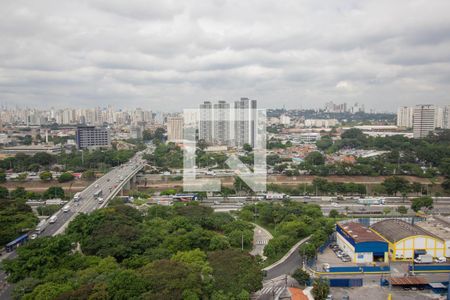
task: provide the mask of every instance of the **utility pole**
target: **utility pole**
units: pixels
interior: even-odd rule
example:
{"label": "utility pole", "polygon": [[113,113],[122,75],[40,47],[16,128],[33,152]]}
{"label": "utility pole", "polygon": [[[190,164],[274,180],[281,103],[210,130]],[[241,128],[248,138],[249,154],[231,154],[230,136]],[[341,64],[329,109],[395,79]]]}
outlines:
{"label": "utility pole", "polygon": [[243,252],[243,232],[241,232],[241,249]]}

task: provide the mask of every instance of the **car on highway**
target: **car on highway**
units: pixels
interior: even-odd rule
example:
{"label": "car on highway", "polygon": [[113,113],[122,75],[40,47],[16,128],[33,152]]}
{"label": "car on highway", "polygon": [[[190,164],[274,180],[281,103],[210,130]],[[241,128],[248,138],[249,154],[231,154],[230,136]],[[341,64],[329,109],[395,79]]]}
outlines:
{"label": "car on highway", "polygon": [[62,210],[63,210],[64,213],[66,213],[70,211],[70,206],[69,205],[65,205]]}
{"label": "car on highway", "polygon": [[49,222],[51,224],[56,223],[57,219],[57,217],[58,216],[54,215],[50,217]]}
{"label": "car on highway", "polygon": [[30,235],[30,239],[32,239],[32,240],[36,239],[38,235],[35,233]]}
{"label": "car on highway", "polygon": [[99,203],[103,203],[104,202],[104,198],[100,197],[99,196],[98,201]]}
{"label": "car on highway", "polygon": [[95,188],[98,188],[99,186],[98,182],[96,185],[95,183]]}

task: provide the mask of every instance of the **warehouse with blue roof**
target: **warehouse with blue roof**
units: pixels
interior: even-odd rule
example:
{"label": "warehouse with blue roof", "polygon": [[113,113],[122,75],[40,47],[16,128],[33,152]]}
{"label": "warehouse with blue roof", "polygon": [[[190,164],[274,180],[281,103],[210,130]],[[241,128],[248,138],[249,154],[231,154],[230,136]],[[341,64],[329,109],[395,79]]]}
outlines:
{"label": "warehouse with blue roof", "polygon": [[383,262],[387,262],[389,258],[388,257],[389,245],[385,240],[365,226],[355,222],[348,222],[344,223],[336,223],[336,243],[343,251],[349,255],[354,263],[370,263],[376,261]]}

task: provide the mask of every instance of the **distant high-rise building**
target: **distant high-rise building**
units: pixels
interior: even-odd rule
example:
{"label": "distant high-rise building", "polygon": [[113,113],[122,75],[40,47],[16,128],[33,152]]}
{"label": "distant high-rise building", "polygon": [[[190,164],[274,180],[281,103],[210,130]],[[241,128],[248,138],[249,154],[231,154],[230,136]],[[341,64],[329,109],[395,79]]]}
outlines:
{"label": "distant high-rise building", "polygon": [[213,105],[213,138],[214,144],[219,145],[230,145],[230,106],[227,102],[223,101],[219,101],[218,103]]}
{"label": "distant high-rise building", "polygon": [[418,105],[414,107],[413,124],[413,134],[414,138],[422,138],[428,136],[429,133],[434,131],[435,127],[435,107],[432,105]]}
{"label": "distant high-rise building", "polygon": [[253,148],[255,144],[255,133],[256,129],[255,125],[257,104],[257,100],[250,100],[247,98],[242,98],[238,101],[235,101],[235,115],[234,142],[237,147],[241,147],[245,144],[250,144]]}
{"label": "distant high-rise building", "polygon": [[213,117],[212,109],[213,107],[211,103],[212,102],[206,101],[202,104],[200,104],[199,126],[199,139],[204,141],[208,143],[212,143],[213,141],[213,121],[212,123]]}
{"label": "distant high-rise building", "polygon": [[78,126],[76,130],[76,142],[79,149],[105,148],[111,147],[111,143],[110,134],[109,130],[105,128],[100,128],[93,126]]}
{"label": "distant high-rise building", "polygon": [[404,107],[399,107],[397,111],[397,126],[407,128],[412,128],[413,124],[413,120],[414,108],[412,107],[402,106]]}
{"label": "distant high-rise building", "polygon": [[443,129],[444,127],[444,107],[436,107],[435,110],[435,128],[438,128]]}
{"label": "distant high-rise building", "polygon": [[291,121],[291,118],[287,115],[284,114],[280,116],[280,124],[287,126],[289,126]]}
{"label": "distant high-rise building", "polygon": [[447,105],[443,107],[443,126],[442,128],[446,129],[450,129],[450,105]]}
{"label": "distant high-rise building", "polygon": [[183,140],[183,117],[168,117],[167,120],[167,125],[168,141],[171,142],[179,142]]}
{"label": "distant high-rise building", "polygon": [[143,137],[143,130],[141,126],[131,126],[130,129],[130,137],[134,139],[142,139]]}

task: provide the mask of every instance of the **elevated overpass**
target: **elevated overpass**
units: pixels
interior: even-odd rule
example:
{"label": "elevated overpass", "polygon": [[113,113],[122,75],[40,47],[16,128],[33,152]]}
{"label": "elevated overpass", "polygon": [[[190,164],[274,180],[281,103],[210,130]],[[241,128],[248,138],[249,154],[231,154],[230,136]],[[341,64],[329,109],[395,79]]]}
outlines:
{"label": "elevated overpass", "polygon": [[[62,209],[55,213],[57,220],[54,224],[49,224],[45,231],[40,234],[40,236],[54,236],[64,232],[70,222],[78,215],[82,213],[89,213],[106,206],[108,202],[120,193],[124,189],[129,189],[135,183],[136,175],[146,164],[145,160],[141,157],[149,150],[144,150],[136,154],[129,162],[114,168],[109,172],[91,184],[81,192],[81,201],[75,202],[72,198],[66,205],[70,205],[70,210],[64,213]],[[11,299],[12,286],[6,282],[6,274],[0,270],[0,300],[7,299]],[[0,262],[5,258],[14,259],[17,255],[16,251],[8,253],[3,253],[0,257]],[[103,202],[101,203],[94,197],[94,193],[99,190],[102,190],[102,194]]]}

